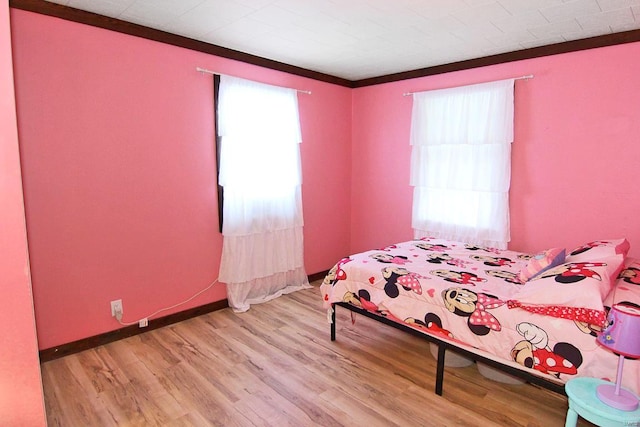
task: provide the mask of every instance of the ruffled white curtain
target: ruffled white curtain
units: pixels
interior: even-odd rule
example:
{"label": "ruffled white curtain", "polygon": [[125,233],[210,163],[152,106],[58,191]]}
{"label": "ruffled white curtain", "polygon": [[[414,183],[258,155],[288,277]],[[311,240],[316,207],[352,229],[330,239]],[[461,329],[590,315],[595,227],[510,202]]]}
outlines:
{"label": "ruffled white curtain", "polygon": [[286,293],[309,287],[303,260],[303,219],[301,195],[301,166],[299,148],[301,138],[296,91],[228,76],[221,76],[218,103],[218,134],[221,138],[219,183],[224,189],[223,226],[223,247],[219,277],[220,281],[227,284],[229,305],[237,312],[247,311],[251,304],[264,302]]}
{"label": "ruffled white curtain", "polygon": [[411,129],[411,140],[412,150],[410,184],[414,186],[412,224],[415,238],[431,236],[505,249],[510,238],[509,215],[509,195],[511,168],[511,144],[513,140],[514,79],[482,84],[414,93]]}

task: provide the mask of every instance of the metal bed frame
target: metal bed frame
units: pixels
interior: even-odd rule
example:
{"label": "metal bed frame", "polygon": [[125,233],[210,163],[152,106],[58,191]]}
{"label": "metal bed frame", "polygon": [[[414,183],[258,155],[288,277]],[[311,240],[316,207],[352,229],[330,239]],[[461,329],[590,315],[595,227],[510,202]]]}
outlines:
{"label": "metal bed frame", "polygon": [[437,336],[427,334],[411,327],[394,321],[366,310],[344,302],[332,303],[331,324],[331,341],[336,341],[336,306],[342,307],[348,310],[375,320],[433,343],[438,346],[435,391],[436,394],[441,396],[443,392],[443,386],[445,362],[445,354],[447,350],[451,350],[470,359],[481,362],[501,370],[507,373],[523,379],[528,382],[560,394],[565,395],[564,384],[556,383],[520,369],[505,365],[497,361],[475,353],[438,338]]}

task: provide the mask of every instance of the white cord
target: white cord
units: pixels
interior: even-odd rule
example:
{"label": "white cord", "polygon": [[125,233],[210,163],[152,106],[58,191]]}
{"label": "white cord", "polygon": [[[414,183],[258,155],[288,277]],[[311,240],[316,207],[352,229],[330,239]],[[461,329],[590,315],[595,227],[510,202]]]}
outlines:
{"label": "white cord", "polygon": [[159,313],[170,310],[177,307],[187,303],[194,299],[198,296],[210,289],[218,282],[218,278],[209,285],[186,300],[166,308],[162,308],[147,316],[143,317],[136,321],[132,322],[124,322],[120,319],[116,319],[121,325],[125,326],[129,326],[133,325],[140,324],[140,322],[144,320],[148,320]]}

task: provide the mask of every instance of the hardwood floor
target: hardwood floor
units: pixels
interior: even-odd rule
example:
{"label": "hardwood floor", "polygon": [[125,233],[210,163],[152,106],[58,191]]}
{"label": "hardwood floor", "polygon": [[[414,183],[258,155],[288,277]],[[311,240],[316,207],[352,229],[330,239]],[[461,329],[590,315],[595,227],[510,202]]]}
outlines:
{"label": "hardwood floor", "polygon": [[[465,368],[445,368],[444,396],[434,395],[435,361],[429,353],[427,342],[361,316],[352,325],[348,311],[338,309],[337,342],[330,341],[326,312],[322,309],[318,288],[314,287],[253,307],[247,313],[237,314],[225,309],[42,364],[45,401],[49,426],[409,426],[563,426],[567,403],[563,396],[529,385],[506,385],[487,380],[478,373],[475,365]],[[591,425],[580,419],[580,426]]]}

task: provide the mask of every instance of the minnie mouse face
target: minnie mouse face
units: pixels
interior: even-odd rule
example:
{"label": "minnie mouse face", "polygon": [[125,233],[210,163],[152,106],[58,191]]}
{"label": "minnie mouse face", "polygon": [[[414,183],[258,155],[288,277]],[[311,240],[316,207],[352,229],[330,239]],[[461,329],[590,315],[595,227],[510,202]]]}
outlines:
{"label": "minnie mouse face", "polygon": [[386,267],[381,270],[385,281],[384,290],[387,296],[391,298],[395,298],[399,296],[399,286],[408,291],[412,291],[421,295],[422,290],[417,277],[416,277],[406,269],[401,267],[392,266],[390,267]]}
{"label": "minnie mouse face", "polygon": [[346,303],[349,303],[356,306],[361,307],[360,299],[359,299],[355,293],[349,291],[344,294],[342,301]]}
{"label": "minnie mouse face", "polygon": [[559,283],[569,284],[578,282],[587,278],[592,278],[598,280],[602,280],[600,275],[590,268],[595,267],[607,266],[607,263],[597,262],[581,262],[577,263],[567,263],[551,269],[532,279],[537,281],[537,279],[555,276],[555,281]]}
{"label": "minnie mouse face", "polygon": [[628,267],[619,274],[619,278],[623,279],[627,283],[636,285],[640,285],[640,269],[633,267]]}
{"label": "minnie mouse face", "polygon": [[519,364],[528,368],[533,368],[535,361],[533,351],[534,350],[533,346],[530,342],[526,340],[522,340],[517,343],[512,349],[510,354],[512,359]]}
{"label": "minnie mouse face", "polygon": [[442,327],[442,322],[439,316],[433,313],[426,313],[424,323],[421,319],[409,318],[405,319],[405,321],[408,325],[420,330],[425,330],[434,333],[440,334],[453,339],[453,334],[447,330]]}
{"label": "minnie mouse face", "polygon": [[502,257],[498,257],[478,255],[471,255],[470,258],[483,263],[484,264],[490,266],[505,266],[503,265],[509,266],[514,262],[508,258]]}
{"label": "minnie mouse face", "polygon": [[438,269],[440,270],[434,270],[430,271],[430,273],[436,276],[441,277],[447,279],[460,279],[461,277],[460,273],[455,271],[443,269]]}
{"label": "minnie mouse face", "polygon": [[426,261],[432,263],[440,264],[440,263],[452,260],[452,257],[445,253],[441,253],[443,254],[431,254],[427,255],[427,257]]}
{"label": "minnie mouse face", "polygon": [[442,291],[442,296],[446,308],[451,312],[459,316],[468,317],[475,311],[478,297],[474,292],[461,288],[450,288]]}
{"label": "minnie mouse face", "polygon": [[496,262],[496,258],[495,257],[479,255],[471,255],[470,258],[481,262]]}
{"label": "minnie mouse face", "polygon": [[430,271],[430,274],[443,278],[443,280],[463,285],[467,285],[474,286],[478,283],[485,282],[488,280],[487,279],[479,277],[474,273],[463,271],[456,271],[442,269]]}
{"label": "minnie mouse face", "polygon": [[570,253],[570,255],[576,255],[581,254],[593,248],[607,244],[607,242],[601,241],[594,241],[577,248]]}
{"label": "minnie mouse face", "polygon": [[387,267],[383,269],[382,270],[382,274],[385,279],[389,279],[394,273],[398,276],[401,276],[409,274],[409,272],[406,268],[400,267]]}
{"label": "minnie mouse face", "polygon": [[467,318],[467,325],[470,331],[476,335],[482,336],[486,335],[492,331],[500,331],[501,327],[500,322],[488,311],[502,306],[505,303],[494,296],[483,293],[477,294],[467,289],[457,287],[447,289],[442,292],[445,307],[451,312],[459,316]]}
{"label": "minnie mouse face", "polygon": [[494,277],[502,278],[506,279],[507,278],[511,278],[515,276],[517,276],[513,273],[501,270],[486,270],[486,273]]}
{"label": "minnie mouse face", "polygon": [[588,322],[583,322],[575,320],[574,319],[574,323],[580,331],[586,334],[588,334],[596,338],[598,334],[602,332],[602,326],[586,323]]}
{"label": "minnie mouse face", "polygon": [[378,253],[370,255],[371,258],[377,261],[384,263],[391,263],[393,260],[393,256],[389,254],[381,253]]}
{"label": "minnie mouse face", "polygon": [[343,265],[351,261],[351,258],[347,257],[342,259],[336,264],[332,267],[323,281],[323,284],[329,284],[333,286],[337,281],[342,280],[346,280],[347,276],[346,272],[342,268]]}
{"label": "minnie mouse face", "polygon": [[414,245],[421,249],[429,251],[434,251],[441,252],[445,251],[449,249],[447,246],[440,244],[419,243],[418,243]]}
{"label": "minnie mouse face", "polygon": [[335,284],[337,275],[336,274],[337,270],[337,266],[333,266],[329,271],[325,277],[323,281],[323,284],[331,284],[331,285]]}
{"label": "minnie mouse face", "polygon": [[486,270],[486,273],[491,276],[504,279],[509,282],[512,283],[519,283],[519,280],[517,278],[517,274],[508,271],[500,270]]}

